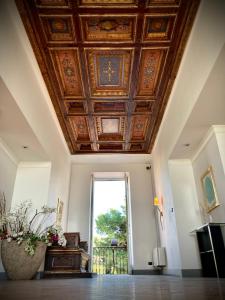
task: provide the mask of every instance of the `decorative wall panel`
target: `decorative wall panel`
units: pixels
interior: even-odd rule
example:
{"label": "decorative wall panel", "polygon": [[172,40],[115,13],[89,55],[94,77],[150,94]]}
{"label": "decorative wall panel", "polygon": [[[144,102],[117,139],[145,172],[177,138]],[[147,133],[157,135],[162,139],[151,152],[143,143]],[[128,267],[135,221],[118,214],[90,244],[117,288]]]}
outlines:
{"label": "decorative wall panel", "polygon": [[38,62],[56,113],[71,154],[88,153],[150,153],[154,143],[172,87],[192,24],[199,4],[199,0],[28,0],[15,0],[29,38]]}
{"label": "decorative wall panel", "polygon": [[135,36],[136,20],[136,16],[126,16],[128,15],[120,16],[117,15],[113,16],[104,16],[98,15],[90,17],[86,15],[84,17],[82,14],[81,18],[83,33],[83,37],[84,41],[91,42],[105,42],[120,41],[118,42],[134,41]]}

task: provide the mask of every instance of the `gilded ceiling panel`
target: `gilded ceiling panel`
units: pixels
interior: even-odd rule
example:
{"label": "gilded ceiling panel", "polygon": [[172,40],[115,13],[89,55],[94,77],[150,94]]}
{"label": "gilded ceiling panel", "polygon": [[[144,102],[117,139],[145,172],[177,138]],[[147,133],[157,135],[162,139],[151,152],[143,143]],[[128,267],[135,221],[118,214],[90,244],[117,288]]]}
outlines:
{"label": "gilded ceiling panel", "polygon": [[131,151],[138,152],[136,151],[140,152],[138,151],[143,151],[144,147],[144,143],[131,143],[130,146],[129,150]]}
{"label": "gilded ceiling panel", "polygon": [[135,104],[135,113],[143,113],[145,112],[150,113],[152,112],[152,108],[154,103],[154,101],[137,101]]}
{"label": "gilded ceiling panel", "polygon": [[154,14],[156,15],[151,15],[145,16],[145,23],[144,36],[143,40],[147,42],[160,41],[164,41],[168,42],[172,40],[171,39],[175,26],[174,28],[176,17],[176,15],[162,15]]}
{"label": "gilded ceiling panel", "polygon": [[55,8],[68,8],[69,6],[69,1],[67,0],[35,0],[35,2],[37,6],[38,7]]}
{"label": "gilded ceiling panel", "polygon": [[138,115],[140,116],[136,116],[132,117],[132,135],[131,140],[134,141],[144,141],[146,137],[147,126],[148,126],[149,121],[149,117],[145,115]]}
{"label": "gilded ceiling panel", "polygon": [[93,105],[93,109],[95,113],[112,113],[110,114],[119,113],[125,113],[126,111],[126,106],[127,106],[125,102],[94,102]]}
{"label": "gilded ceiling panel", "polygon": [[100,6],[107,7],[107,6],[120,7],[121,9],[121,6],[136,6],[136,0],[80,0],[81,6],[102,7]]}
{"label": "gilded ceiling panel", "polygon": [[179,66],[200,0],[28,0],[15,0],[42,74],[71,154],[88,153],[151,153],[163,115]]}
{"label": "gilded ceiling panel", "polygon": [[135,37],[136,21],[136,16],[122,15],[108,16],[96,15],[91,17],[87,15],[82,15],[81,17],[83,40],[87,42],[110,42],[114,41],[119,42],[125,42],[134,41]]}
{"label": "gilded ceiling panel", "polygon": [[69,117],[69,121],[72,127],[74,134],[75,137],[77,141],[89,141],[90,139],[90,137],[88,127],[88,122],[87,117],[83,116],[71,116],[73,117]]}
{"label": "gilded ceiling panel", "polygon": [[90,82],[91,96],[94,97],[115,97],[113,96],[122,97],[127,96],[127,98],[129,94],[130,78],[131,69],[132,53],[132,49],[121,50],[113,49],[109,50],[101,49],[96,50],[88,49],[87,52],[87,61],[89,78]]}
{"label": "gilded ceiling panel", "polygon": [[181,1],[182,0],[149,0],[148,2],[148,6],[179,6],[179,5]]}
{"label": "gilded ceiling panel", "polygon": [[125,121],[126,121],[124,116],[117,117],[113,117],[106,116],[102,117],[96,117],[96,126],[97,130],[98,140],[105,141],[120,141],[124,140],[125,128]]}
{"label": "gilded ceiling panel", "polygon": [[138,96],[142,96],[155,97],[156,95],[158,85],[159,87],[160,74],[162,74],[162,70],[164,61],[165,61],[166,51],[165,49],[156,49],[152,48],[154,49],[143,49],[141,55],[140,69],[139,76],[137,94],[137,98]]}
{"label": "gilded ceiling panel", "polygon": [[68,101],[68,100],[64,102],[67,110],[68,115],[69,114],[80,114],[87,113],[86,103],[83,101]]}
{"label": "gilded ceiling panel", "polygon": [[55,71],[56,75],[58,79],[59,86],[63,97],[79,98],[83,97],[83,93],[81,77],[80,72],[80,66],[78,57],[78,53],[77,49],[58,49],[52,48],[50,51]]}
{"label": "gilded ceiling panel", "polygon": [[73,21],[72,19],[72,15],[68,16],[55,16],[41,15],[40,17],[42,25],[43,30],[45,35],[46,41],[50,43],[56,43],[62,42],[60,43],[70,42],[72,43],[76,40],[75,35]]}

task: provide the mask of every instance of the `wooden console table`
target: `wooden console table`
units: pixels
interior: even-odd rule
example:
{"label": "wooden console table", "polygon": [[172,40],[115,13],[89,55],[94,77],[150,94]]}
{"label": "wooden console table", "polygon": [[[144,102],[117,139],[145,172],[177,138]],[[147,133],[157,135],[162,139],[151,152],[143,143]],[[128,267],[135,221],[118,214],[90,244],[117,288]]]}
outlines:
{"label": "wooden console table", "polygon": [[46,252],[45,263],[45,268],[44,277],[57,277],[61,276],[66,277],[91,277],[91,273],[88,272],[88,266],[89,256],[83,249],[79,249],[64,247],[56,247],[48,247]]}

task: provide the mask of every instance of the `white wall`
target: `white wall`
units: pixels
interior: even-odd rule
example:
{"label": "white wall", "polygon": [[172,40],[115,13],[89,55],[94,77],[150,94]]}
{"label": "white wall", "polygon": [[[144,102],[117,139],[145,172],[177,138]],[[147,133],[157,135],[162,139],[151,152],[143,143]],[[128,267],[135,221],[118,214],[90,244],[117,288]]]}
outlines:
{"label": "white wall", "polygon": [[216,126],[216,136],[219,149],[221,159],[223,167],[224,172],[225,174],[225,125],[221,126]]}
{"label": "white wall", "polygon": [[175,204],[174,203],[173,195],[169,171],[168,162],[164,156],[159,152],[161,151],[156,151],[153,156],[156,193],[158,197],[163,199],[163,221],[164,225],[160,232],[161,238],[161,246],[166,247],[167,263],[166,270],[163,270],[167,273],[176,275],[180,275],[181,265],[180,249],[179,249],[176,219],[174,208]]}
{"label": "white wall", "polygon": [[181,269],[201,269],[197,240],[194,234],[189,233],[201,225],[201,220],[200,211],[198,203],[197,195],[194,178],[192,165],[190,160],[177,160],[175,161],[170,161],[169,166],[174,202],[174,208],[175,212],[179,246],[181,258]]}
{"label": "white wall", "polygon": [[7,208],[9,208],[11,204],[13,193],[14,186],[16,175],[17,170],[17,166],[16,162],[12,159],[2,147],[0,143],[0,193],[4,193],[7,203]]}
{"label": "white wall", "polygon": [[[214,126],[210,131],[206,138],[206,141],[200,149],[200,150],[195,157],[193,161],[193,166],[194,174],[198,196],[199,202],[203,203],[204,196],[203,191],[201,184],[201,179],[202,175],[206,172],[210,165],[212,167],[215,180],[216,188],[220,205],[220,206],[211,211],[210,214],[213,222],[224,222],[225,218],[225,191],[224,187],[225,179],[225,175],[223,166],[221,158],[221,153],[225,151],[225,148],[219,149],[216,131]],[[202,214],[203,221],[210,221],[207,219],[207,215]],[[222,147],[222,143],[219,145]],[[206,220],[203,219],[206,218]]]}
{"label": "white wall", "polygon": [[210,1],[206,0],[202,0],[197,15],[190,37],[188,41],[180,67],[169,100],[163,119],[153,150],[152,154],[154,169],[154,174],[156,189],[156,194],[164,198],[165,220],[167,231],[161,232],[162,244],[166,246],[168,262],[168,269],[177,269],[181,268],[181,259],[177,237],[178,237],[175,215],[170,211],[170,207],[174,207],[174,203],[173,194],[171,189],[170,176],[168,169],[168,161],[172,151],[187,120],[190,115],[195,104],[198,100],[198,98],[217,59],[224,45],[225,39],[224,31],[225,25],[224,10],[225,12],[225,2],[220,0]]}
{"label": "white wall", "polygon": [[113,164],[111,163],[105,164],[98,163],[100,164],[72,164],[71,180],[69,204],[68,225],[68,231],[79,231],[83,240],[88,240],[89,236],[90,193],[91,174],[94,172],[128,172],[130,176],[131,213],[132,217],[133,247],[133,269],[149,269],[147,262],[152,260],[152,250],[156,245],[155,223],[154,219],[152,202],[153,198],[151,182],[151,171],[146,169],[146,165],[138,163],[136,164]]}
{"label": "white wall", "polygon": [[12,201],[12,207],[14,207],[18,204],[26,200],[32,200],[32,208],[40,210],[43,205],[47,205],[48,201],[48,193],[50,176],[51,168],[51,164],[46,162],[41,163],[37,163],[31,162],[31,163],[25,162],[27,163],[19,163],[15,183]]}
{"label": "white wall", "polygon": [[[3,148],[0,144],[0,189],[1,197],[3,192],[5,196],[7,208],[9,208],[11,204],[14,186],[16,176],[17,166],[17,165],[13,159],[9,156],[5,150],[3,150]],[[4,271],[0,258],[0,273]]]}
{"label": "white wall", "polygon": [[[11,208],[15,206],[25,200],[32,200],[32,208],[40,210],[42,206],[47,204],[48,200],[48,193],[51,167],[51,163],[37,163],[33,162],[29,163],[18,163],[18,169],[16,165],[9,160],[6,155],[1,155],[5,153],[3,153],[0,147],[0,181],[1,184],[5,182],[6,190],[6,199],[10,199]],[[0,258],[0,272],[5,272],[3,267]],[[43,271],[43,265],[41,269]],[[3,178],[5,180],[1,180]],[[4,169],[1,168],[4,167]],[[10,198],[7,197],[10,196]]]}
{"label": "white wall", "polygon": [[66,220],[70,172],[70,155],[57,118],[50,98],[35,57],[15,4],[13,0],[6,0],[0,2],[0,46],[0,75],[5,84],[25,118],[40,143],[51,161],[52,167],[49,187],[48,204],[51,206],[56,205],[58,197],[64,202],[63,221],[63,227],[66,228]]}

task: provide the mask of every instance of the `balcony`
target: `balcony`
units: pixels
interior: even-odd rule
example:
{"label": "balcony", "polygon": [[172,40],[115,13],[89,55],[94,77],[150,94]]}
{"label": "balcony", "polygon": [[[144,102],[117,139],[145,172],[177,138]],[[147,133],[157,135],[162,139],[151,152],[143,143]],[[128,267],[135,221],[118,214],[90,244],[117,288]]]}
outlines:
{"label": "balcony", "polygon": [[94,272],[98,274],[112,274],[110,275],[127,274],[128,272],[128,260],[127,247],[110,246],[108,247],[93,247],[92,266],[92,272]]}

